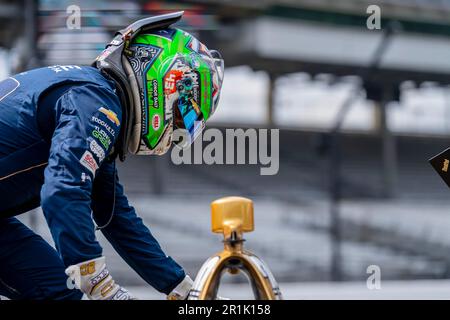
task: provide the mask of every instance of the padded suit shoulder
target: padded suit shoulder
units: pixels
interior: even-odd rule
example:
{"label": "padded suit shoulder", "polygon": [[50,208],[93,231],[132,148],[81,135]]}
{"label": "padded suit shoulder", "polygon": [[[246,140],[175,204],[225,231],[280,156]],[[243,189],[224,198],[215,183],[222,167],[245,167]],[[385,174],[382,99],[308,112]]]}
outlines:
{"label": "padded suit shoulder", "polygon": [[64,84],[89,83],[93,83],[103,87],[106,89],[114,91],[114,83],[103,76],[96,68],[84,66],[69,65],[67,66],[53,66],[35,69],[21,73],[10,78],[17,83],[17,90],[21,93],[24,100],[30,99],[30,102],[36,104],[41,94],[53,86]]}
{"label": "padded suit shoulder", "polygon": [[24,148],[33,143],[42,139],[41,135],[36,123],[38,104],[40,99],[45,93],[49,92],[54,88],[64,86],[85,86],[89,85],[96,88],[111,99],[116,100],[115,84],[102,75],[99,70],[92,67],[71,66],[54,66],[35,69],[12,76],[0,82],[0,115],[1,119],[0,126],[0,133],[2,137],[0,141],[0,158],[16,150]]}

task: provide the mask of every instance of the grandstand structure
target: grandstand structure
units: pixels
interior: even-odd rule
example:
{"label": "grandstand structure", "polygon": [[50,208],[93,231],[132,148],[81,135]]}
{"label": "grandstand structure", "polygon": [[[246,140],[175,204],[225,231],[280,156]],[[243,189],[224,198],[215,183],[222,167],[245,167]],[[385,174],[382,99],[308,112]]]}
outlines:
{"label": "grandstand structure", "polygon": [[[166,216],[163,210],[181,210],[173,197],[179,197],[178,204],[186,202],[186,214],[194,214],[197,220],[208,219],[208,215],[196,215],[200,209],[192,198],[197,197],[206,203],[216,197],[237,194],[254,198],[263,205],[273,202],[273,206],[256,216],[256,228],[265,231],[254,235],[255,250],[267,259],[280,281],[328,280],[336,278],[330,273],[332,242],[341,246],[340,280],[365,280],[365,265],[380,263],[386,277],[393,279],[450,278],[450,261],[446,254],[450,248],[450,241],[441,228],[446,225],[445,211],[450,204],[446,187],[428,166],[427,159],[447,146],[449,132],[393,132],[389,126],[390,102],[398,101],[405,82],[418,88],[431,84],[438,87],[450,85],[450,0],[339,0],[273,0],[103,1],[0,0],[1,34],[0,45],[12,54],[11,73],[39,65],[68,64],[89,64],[111,38],[114,31],[142,17],[172,10],[185,10],[186,14],[180,26],[195,33],[199,38],[222,52],[227,68],[246,66],[268,78],[266,89],[253,94],[263,95],[258,124],[242,119],[217,122],[213,125],[221,130],[227,127],[247,127],[280,128],[280,173],[273,177],[260,177],[258,168],[248,166],[172,165],[168,156],[157,158],[130,157],[129,162],[119,166],[121,179],[148,223],[158,229],[169,250],[194,274],[204,258],[188,248],[199,234],[205,241],[203,252],[212,253],[213,246],[207,231],[207,223],[203,223],[204,229],[186,230],[184,223],[190,217],[182,214]],[[375,104],[370,130],[340,130],[340,176],[341,193],[336,205],[340,208],[340,234],[330,238],[333,228],[328,222],[329,198],[329,152],[325,154],[329,128],[313,129],[291,123],[287,126],[275,116],[280,88],[287,76],[301,72],[308,74],[308,82],[324,81],[329,89],[351,77],[356,77],[355,90]],[[66,28],[67,8],[70,4],[79,5],[82,11],[81,29]],[[381,30],[367,30],[367,7],[374,4],[381,8]],[[395,21],[397,26],[374,67],[373,58],[383,38],[384,27]],[[166,209],[161,201],[154,210],[146,200],[150,193],[152,200],[163,199],[174,204]],[[181,248],[173,238],[184,235],[187,245]],[[265,238],[274,225],[278,227],[273,240]],[[127,268],[119,265],[124,281]],[[420,217],[430,215],[429,222]],[[295,98],[290,103],[295,109]],[[139,284],[135,278],[130,283]]]}

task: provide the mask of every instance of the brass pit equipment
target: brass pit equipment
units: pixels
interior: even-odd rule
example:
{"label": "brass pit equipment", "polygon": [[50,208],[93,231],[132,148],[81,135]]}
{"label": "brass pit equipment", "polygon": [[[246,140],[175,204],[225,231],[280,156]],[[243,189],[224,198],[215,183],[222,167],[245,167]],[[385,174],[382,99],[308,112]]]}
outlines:
{"label": "brass pit equipment", "polygon": [[188,300],[212,300],[216,299],[220,283],[221,277],[225,271],[235,275],[242,271],[246,274],[249,279],[256,300],[281,300],[282,296],[278,284],[267,266],[261,259],[251,252],[244,249],[243,244],[244,240],[243,233],[254,231],[254,213],[252,200],[241,197],[225,197],[211,202],[211,211],[212,231],[216,233],[222,233],[224,237],[224,250],[210,257],[202,266],[196,278],[189,296]]}

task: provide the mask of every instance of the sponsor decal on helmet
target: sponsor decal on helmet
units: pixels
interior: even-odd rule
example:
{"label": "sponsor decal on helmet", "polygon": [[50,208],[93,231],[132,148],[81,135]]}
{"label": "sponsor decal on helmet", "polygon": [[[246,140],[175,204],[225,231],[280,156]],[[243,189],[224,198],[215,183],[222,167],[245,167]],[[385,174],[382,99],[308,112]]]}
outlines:
{"label": "sponsor decal on helmet", "polygon": [[176,82],[182,77],[183,73],[183,71],[174,69],[175,70],[170,70],[167,74],[164,79],[164,92],[167,96],[168,95],[175,93],[177,90],[176,86]]}
{"label": "sponsor decal on helmet", "polygon": [[98,165],[93,156],[91,152],[87,151],[85,151],[79,162],[85,167],[94,175],[95,175],[95,171],[98,169]]}
{"label": "sponsor decal on helmet", "polygon": [[201,98],[202,99],[200,103],[204,103],[208,101],[208,92],[209,94],[208,85],[208,81],[205,75],[201,78],[203,90],[203,94]]}
{"label": "sponsor decal on helmet", "polygon": [[153,107],[155,108],[159,108],[160,104],[159,105],[158,88],[158,82],[156,79],[152,79],[150,83],[150,92],[152,93],[152,97]]}
{"label": "sponsor decal on helmet", "polygon": [[152,126],[155,131],[159,129],[160,128],[161,120],[159,114],[154,114],[152,118]]}
{"label": "sponsor decal on helmet", "polygon": [[142,126],[141,131],[144,136],[148,131],[148,122],[149,122],[148,118],[147,107],[148,107],[146,102],[145,101],[144,94],[141,90],[140,92],[141,100],[141,108],[142,120],[141,122]]}
{"label": "sponsor decal on helmet", "polygon": [[192,96],[195,101],[197,104],[201,104],[200,97],[200,89],[199,82],[200,76],[198,72],[191,72],[193,73],[189,73],[189,75],[191,78],[193,82],[192,89]]}
{"label": "sponsor decal on helmet", "polygon": [[105,156],[105,152],[101,146],[97,143],[97,141],[91,138],[89,138],[90,141],[89,146],[94,155],[96,155],[99,161],[100,162],[102,162],[104,160]]}
{"label": "sponsor decal on helmet", "polygon": [[112,122],[117,126],[120,126],[120,122],[116,113],[110,110],[103,107],[101,107],[97,110],[99,111],[106,115],[108,119]]}

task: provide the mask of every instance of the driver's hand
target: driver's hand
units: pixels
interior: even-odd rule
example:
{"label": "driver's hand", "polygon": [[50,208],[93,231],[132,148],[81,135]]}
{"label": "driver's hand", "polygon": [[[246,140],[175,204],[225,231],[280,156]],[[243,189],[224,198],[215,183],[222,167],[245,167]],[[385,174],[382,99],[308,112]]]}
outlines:
{"label": "driver's hand", "polygon": [[193,281],[187,274],[184,279],[167,295],[167,299],[170,300],[186,300],[188,297],[191,289],[193,285]]}
{"label": "driver's hand", "polygon": [[90,260],[74,265],[69,266],[65,271],[68,276],[74,283],[76,288],[80,290],[91,300],[138,300],[133,296],[127,290],[115,283],[109,272],[106,268],[105,257],[101,257],[96,259]]}

